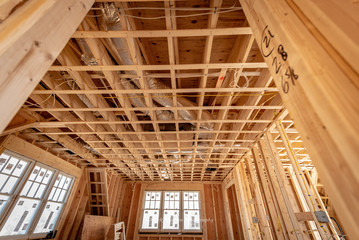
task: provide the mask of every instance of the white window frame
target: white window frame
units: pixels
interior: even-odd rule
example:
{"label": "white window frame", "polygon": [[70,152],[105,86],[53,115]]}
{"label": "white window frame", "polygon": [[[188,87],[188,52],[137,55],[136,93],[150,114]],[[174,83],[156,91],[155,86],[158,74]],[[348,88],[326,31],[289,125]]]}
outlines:
{"label": "white window frame", "polygon": [[44,191],[42,198],[40,200],[40,205],[36,211],[30,223],[30,225],[26,234],[0,236],[0,240],[32,239],[45,238],[48,232],[42,233],[33,233],[43,212],[45,207],[48,200],[49,195],[59,174],[71,178],[71,182],[68,188],[62,203],[63,205],[59,213],[58,217],[52,231],[56,231],[62,215],[65,208],[67,204],[68,199],[75,181],[75,177],[66,173],[35,160],[31,159],[27,157],[6,149],[5,151],[0,154],[4,154],[15,157],[21,160],[28,162],[27,168],[24,171],[20,176],[18,181],[13,192],[10,197],[9,201],[0,215],[0,231],[4,226],[12,211],[15,207],[18,200],[21,196],[20,194],[26,183],[30,175],[33,171],[36,165],[37,166],[43,167],[49,170],[53,171],[52,176]]}
{"label": "white window frame", "polygon": [[[141,214],[139,225],[140,225],[139,232],[142,233],[179,233],[186,234],[197,233],[201,233],[203,232],[202,221],[202,212],[201,195],[201,191],[199,190],[145,190],[143,193],[142,203]],[[179,192],[180,194],[179,218],[179,228],[178,230],[174,229],[173,230],[169,229],[163,229],[163,225],[162,222],[164,217],[163,217],[165,209],[164,210],[165,193],[168,192]],[[159,222],[158,229],[143,229],[142,226],[145,207],[146,192],[161,192],[161,203],[159,211]],[[199,225],[200,229],[196,230],[184,229],[183,216],[184,218],[184,211],[185,211],[183,207],[184,200],[183,195],[184,192],[194,192],[198,193],[199,215],[200,221]],[[197,212],[197,209],[193,209],[196,210]]]}

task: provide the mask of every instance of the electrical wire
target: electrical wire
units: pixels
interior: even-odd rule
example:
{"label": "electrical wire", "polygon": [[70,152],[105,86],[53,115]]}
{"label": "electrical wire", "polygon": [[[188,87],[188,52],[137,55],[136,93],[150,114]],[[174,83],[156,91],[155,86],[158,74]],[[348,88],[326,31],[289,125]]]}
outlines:
{"label": "electrical wire", "polygon": [[[223,10],[227,10],[235,8],[239,8],[243,9],[240,7],[236,7],[237,4],[235,4],[230,7],[224,8],[218,8],[212,7],[206,8],[180,7],[167,8],[159,7],[138,7],[122,8],[118,8],[118,10],[168,10],[185,11],[207,11],[214,10],[212,11]],[[93,10],[104,10],[104,8],[94,7],[90,9]]]}
{"label": "electrical wire", "polygon": [[[135,18],[137,19],[150,20],[165,19],[166,17],[167,16],[151,17],[142,17],[126,14],[121,14],[127,17]],[[186,18],[200,16],[216,14],[212,12],[208,12],[206,13],[191,14],[185,15],[177,15],[173,16],[176,18]],[[217,12],[218,14],[231,12],[239,10],[240,9],[230,9],[232,10],[219,11]]]}
{"label": "electrical wire", "polygon": [[[209,94],[201,95],[197,94],[191,95],[187,94],[169,95],[155,96],[158,97],[166,98],[169,97],[198,97],[202,96],[207,97],[213,97],[220,96],[218,97],[233,96],[259,96],[270,95],[274,95],[278,93],[276,92],[269,92],[271,93],[255,94],[248,94],[242,93],[244,94],[239,93],[238,95],[228,94]],[[123,98],[143,98],[145,97],[139,96],[123,96]],[[106,98],[114,98],[112,97],[103,97]]]}
{"label": "electrical wire", "polygon": [[[180,15],[176,15],[172,17],[179,18],[186,18],[200,16],[216,14],[220,14],[232,12],[237,11],[242,9],[241,7],[237,7],[235,8],[226,10],[210,12],[193,14]],[[128,14],[120,13],[121,15],[132,18],[146,20],[153,20],[164,19],[168,17],[164,15],[156,17],[144,17],[132,15]],[[89,15],[86,16],[90,17],[100,17],[104,15],[106,13],[101,13],[103,14]]]}

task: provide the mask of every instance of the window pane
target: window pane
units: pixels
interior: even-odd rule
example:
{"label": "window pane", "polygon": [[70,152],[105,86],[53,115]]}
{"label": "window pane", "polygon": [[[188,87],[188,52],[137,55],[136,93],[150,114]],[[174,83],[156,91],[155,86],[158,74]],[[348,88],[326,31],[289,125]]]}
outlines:
{"label": "window pane", "polygon": [[160,209],[161,193],[162,192],[145,192],[145,196],[144,209]]}
{"label": "window pane", "polygon": [[199,210],[200,204],[199,196],[199,192],[183,192],[183,207],[186,211],[186,209],[191,210]]}
{"label": "window pane", "polygon": [[14,235],[18,235],[27,233],[29,227],[38,208],[40,204],[40,200],[30,199],[24,198],[20,198],[16,204],[5,224],[1,232],[0,231],[0,236]]}
{"label": "window pane", "polygon": [[42,183],[47,184],[51,178],[53,172],[51,171],[47,171],[43,180]]}
{"label": "window pane", "polygon": [[165,229],[170,230],[174,230],[179,229],[179,210],[164,210],[163,219],[163,224],[162,228]]}
{"label": "window pane", "polygon": [[2,174],[0,174],[0,189],[2,189],[6,182],[8,177],[8,175]]}
{"label": "window pane", "polygon": [[11,174],[13,170],[14,170],[16,165],[18,161],[18,160],[14,158],[10,158],[10,159],[6,165],[2,172],[7,174]]}
{"label": "window pane", "polygon": [[16,183],[18,178],[14,177],[10,176],[12,177],[9,177],[6,183],[1,192],[4,193],[10,193],[14,187]]}
{"label": "window pane", "polygon": [[35,182],[36,183],[33,183],[31,188],[28,194],[26,195],[29,197],[34,197],[37,190],[38,190],[39,184]]}
{"label": "window pane", "polygon": [[146,190],[145,195],[145,199],[143,207],[144,208],[143,212],[142,223],[141,228],[150,230],[151,229],[158,229],[159,227],[159,215],[160,213],[158,209],[160,209],[161,205],[161,192],[155,191],[151,192]]}
{"label": "window pane", "polygon": [[24,171],[25,170],[28,163],[24,161],[21,161],[16,158],[8,156],[9,155],[2,154],[0,157],[1,172],[0,177],[0,187],[1,193],[6,193],[10,194],[15,188],[17,182],[20,176]]}
{"label": "window pane", "polygon": [[26,183],[24,187],[21,192],[21,196],[24,196],[32,198],[36,198],[40,199],[43,195],[47,186],[49,183],[52,176],[53,172],[43,167],[37,166],[35,166]]}
{"label": "window pane", "polygon": [[27,162],[23,161],[19,161],[19,162],[16,167],[13,173],[13,175],[18,177],[23,173],[26,168],[26,167],[28,164]]}
{"label": "window pane", "polygon": [[0,214],[4,208],[8,202],[8,201],[10,197],[5,195],[0,194]]}
{"label": "window pane", "polygon": [[[68,192],[70,189],[69,187],[72,181],[72,179],[61,174],[58,174],[56,181],[58,183],[52,187],[48,200],[43,211],[34,231],[34,233],[44,233],[49,232],[54,229],[58,218],[61,213],[62,208]],[[48,182],[54,172],[48,171],[44,175],[44,179],[42,182]],[[43,188],[42,192],[44,192],[46,185],[42,184],[41,185],[38,192],[37,196],[42,186]],[[67,189],[63,189],[64,186]],[[47,178],[49,180],[45,180]]]}
{"label": "window pane", "polygon": [[34,231],[34,233],[40,233],[49,232],[54,229],[55,224],[58,217],[61,211],[63,205],[62,203],[48,202],[47,203],[44,210]]}
{"label": "window pane", "polygon": [[183,229],[186,230],[199,230],[201,229],[200,222],[200,210],[199,212],[200,206],[200,199],[199,192],[197,191],[192,191],[190,192],[183,192]]}
{"label": "window pane", "polygon": [[144,210],[142,225],[142,229],[158,229],[159,215],[159,210]]}
{"label": "window pane", "polygon": [[32,172],[29,178],[29,180],[32,180],[33,181],[38,174],[40,169],[40,167],[39,166],[35,166],[35,167]]}
{"label": "window pane", "polygon": [[36,198],[41,198],[41,197],[43,194],[45,190],[46,186],[47,185],[41,184],[40,185],[40,186],[37,191],[35,197]]}
{"label": "window pane", "polygon": [[184,223],[184,229],[187,230],[200,230],[200,218],[199,211],[197,210],[193,211],[185,210],[184,213],[183,221]]}
{"label": "window pane", "polygon": [[55,184],[51,190],[49,197],[49,200],[52,201],[58,202],[62,202],[64,201],[68,191],[69,191],[69,188],[68,188],[72,181],[72,179],[64,176],[61,174],[59,174],[55,182]]}
{"label": "window pane", "polygon": [[3,153],[3,154],[0,155],[0,170],[2,170],[2,168],[3,168],[10,157],[9,155]]}

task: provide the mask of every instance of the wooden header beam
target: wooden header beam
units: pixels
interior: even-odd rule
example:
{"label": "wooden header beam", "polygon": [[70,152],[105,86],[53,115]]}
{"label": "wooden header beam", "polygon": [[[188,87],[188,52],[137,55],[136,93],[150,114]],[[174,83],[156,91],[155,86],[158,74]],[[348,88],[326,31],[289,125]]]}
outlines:
{"label": "wooden header beam", "polygon": [[31,1],[27,1],[0,24],[0,73],[1,71],[0,80],[0,131],[1,133],[11,120],[54,61],[86,14],[94,2],[94,0],[81,0],[83,1],[71,0],[54,1],[46,0],[35,0]]}
{"label": "wooden header beam", "polygon": [[320,0],[316,1],[282,0],[259,0],[254,2],[249,0],[239,0],[259,46],[284,102],[296,124],[311,157],[327,190],[335,205],[336,211],[351,237],[359,236],[359,229],[356,224],[359,220],[359,177],[357,173],[359,169],[358,159],[359,153],[359,130],[358,126],[359,118],[359,73],[358,69],[359,55],[359,48],[358,19],[354,13],[358,11],[358,5],[350,1],[337,2]]}

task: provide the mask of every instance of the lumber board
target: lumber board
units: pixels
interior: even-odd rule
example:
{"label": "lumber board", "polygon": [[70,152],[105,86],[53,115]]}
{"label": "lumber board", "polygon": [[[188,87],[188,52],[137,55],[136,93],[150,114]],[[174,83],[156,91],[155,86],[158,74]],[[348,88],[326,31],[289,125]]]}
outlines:
{"label": "lumber board", "polygon": [[81,237],[82,240],[101,240],[105,239],[107,233],[112,224],[114,224],[116,219],[112,217],[101,216],[87,215],[86,215],[84,219],[84,224],[82,232]]}
{"label": "lumber board", "polygon": [[[357,48],[357,26],[353,25],[353,21],[350,14],[344,14],[342,20],[334,24],[334,32],[343,32],[342,40],[336,41],[337,37],[331,36],[332,32],[329,28],[331,22],[336,21],[332,14],[340,14],[343,8],[351,5],[348,1],[335,9],[331,0],[328,6],[325,1],[308,2],[277,0],[273,1],[263,0],[252,2],[248,0],[240,0],[241,5],[252,28],[258,44],[260,47],[284,102],[296,124],[315,166],[327,188],[328,192],[332,197],[340,218],[347,229],[349,236],[359,236],[359,230],[355,224],[359,219],[358,193],[359,185],[359,178],[357,173],[359,149],[358,145],[359,129],[357,124],[359,120],[358,108],[359,96],[358,84],[359,80],[358,70],[352,67],[353,61],[348,62],[348,59],[357,59],[353,62],[358,62]],[[352,22],[341,30],[337,28],[347,21]],[[341,179],[337,179],[338,169],[341,169],[342,175]],[[320,20],[314,13],[318,11],[322,12]],[[325,4],[325,8],[318,10],[318,6]],[[351,3],[353,10],[358,7]],[[353,42],[356,42],[354,49],[351,48]],[[348,28],[353,33],[348,33]],[[315,7],[307,11],[311,6]]]}
{"label": "lumber board", "polygon": [[80,1],[74,0],[55,1],[51,0],[34,0],[27,1],[4,21],[0,25],[0,71],[3,73],[0,77],[0,111],[7,114],[0,114],[0,132],[2,132],[6,126],[14,116],[31,92],[39,82],[60,52],[94,2],[94,0],[84,0]]}
{"label": "lumber board", "polygon": [[74,38],[116,38],[139,37],[144,38],[167,37],[190,37],[207,36],[230,35],[249,35],[253,33],[250,27],[240,27],[238,28],[225,28],[219,29],[221,28],[213,29],[194,29],[160,30],[150,30],[144,31],[134,30],[128,31],[124,30],[120,31],[77,31],[71,36]]}

